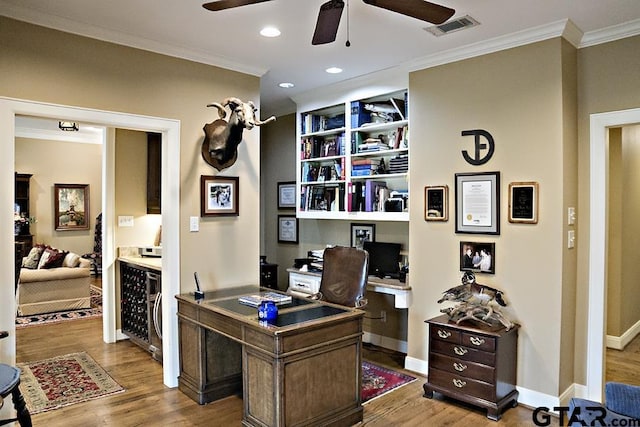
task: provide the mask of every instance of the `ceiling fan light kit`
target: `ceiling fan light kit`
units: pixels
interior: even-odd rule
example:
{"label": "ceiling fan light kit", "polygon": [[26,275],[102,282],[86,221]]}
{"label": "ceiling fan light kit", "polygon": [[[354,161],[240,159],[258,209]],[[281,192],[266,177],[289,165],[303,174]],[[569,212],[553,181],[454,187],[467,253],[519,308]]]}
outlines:
{"label": "ceiling fan light kit", "polygon": [[[367,4],[437,25],[445,22],[454,15],[455,10],[441,5],[422,0],[362,0]],[[330,0],[321,5],[312,41],[312,45],[326,44],[335,41],[340,21],[345,4],[343,0]],[[204,8],[211,11],[217,11],[264,2],[269,0],[219,0],[203,4]]]}

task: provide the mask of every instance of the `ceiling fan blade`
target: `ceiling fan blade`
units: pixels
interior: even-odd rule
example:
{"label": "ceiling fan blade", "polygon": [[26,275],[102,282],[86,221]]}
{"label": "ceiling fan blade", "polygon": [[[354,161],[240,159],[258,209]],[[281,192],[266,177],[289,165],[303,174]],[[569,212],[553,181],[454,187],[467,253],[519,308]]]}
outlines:
{"label": "ceiling fan blade", "polygon": [[337,32],[339,26],[341,15],[345,5],[344,1],[340,0],[330,0],[321,6],[318,17],[314,34],[312,40],[312,45],[326,44],[335,41]]}
{"label": "ceiling fan blade", "polygon": [[367,4],[385,9],[428,22],[435,24],[440,24],[446,21],[453,16],[455,10],[447,7],[421,0],[362,0]]}
{"label": "ceiling fan blade", "polygon": [[204,8],[210,11],[217,11],[242,6],[259,3],[267,1],[272,1],[270,0],[219,0],[203,4]]}

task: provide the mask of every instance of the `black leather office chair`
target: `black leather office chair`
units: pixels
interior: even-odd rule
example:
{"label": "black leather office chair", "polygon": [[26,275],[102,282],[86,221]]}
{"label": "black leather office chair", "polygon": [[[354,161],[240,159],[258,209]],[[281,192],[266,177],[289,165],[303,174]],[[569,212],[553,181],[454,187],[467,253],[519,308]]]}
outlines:
{"label": "black leather office chair", "polygon": [[364,297],[368,276],[369,255],[365,250],[349,247],[336,246],[336,247],[324,249],[323,262],[323,270],[319,292],[311,297],[313,298],[349,307],[364,308],[368,302]]}
{"label": "black leather office chair", "polygon": [[[18,421],[21,427],[31,427],[32,423],[30,414],[27,408],[23,397],[19,388],[20,380],[20,370],[15,367],[0,363],[0,407],[2,407],[5,398],[11,394],[17,414],[17,418],[0,420],[0,426]],[[0,331],[0,339],[8,337],[8,333],[4,331]]]}

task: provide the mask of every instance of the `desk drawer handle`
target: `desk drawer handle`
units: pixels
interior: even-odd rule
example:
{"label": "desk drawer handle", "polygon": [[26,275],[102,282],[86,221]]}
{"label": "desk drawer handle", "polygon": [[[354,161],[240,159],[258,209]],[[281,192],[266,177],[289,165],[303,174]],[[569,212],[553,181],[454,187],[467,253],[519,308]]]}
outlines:
{"label": "desk drawer handle", "polygon": [[466,386],[467,383],[465,381],[458,379],[452,379],[454,386],[458,388],[462,388]]}
{"label": "desk drawer handle", "polygon": [[468,351],[467,349],[460,347],[456,346],[454,347],[454,351],[457,355],[462,356],[469,352]]}
{"label": "desk drawer handle", "polygon": [[485,339],[473,336],[470,338],[471,343],[477,346],[479,346],[485,343]]}
{"label": "desk drawer handle", "polygon": [[440,338],[445,339],[449,338],[451,335],[451,333],[449,331],[438,329],[437,333]]}
{"label": "desk drawer handle", "polygon": [[454,369],[459,372],[462,372],[467,369],[468,366],[467,365],[455,362],[453,365]]}

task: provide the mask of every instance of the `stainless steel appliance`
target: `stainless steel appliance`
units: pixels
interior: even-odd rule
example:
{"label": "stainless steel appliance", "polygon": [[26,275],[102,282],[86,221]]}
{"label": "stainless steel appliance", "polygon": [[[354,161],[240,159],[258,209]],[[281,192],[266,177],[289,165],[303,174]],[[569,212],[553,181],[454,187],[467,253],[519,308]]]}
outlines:
{"label": "stainless steel appliance", "polygon": [[148,311],[150,315],[149,324],[149,342],[150,340],[149,350],[153,358],[162,363],[162,304],[161,281],[161,275],[157,273],[146,271],[146,278],[148,293]]}

